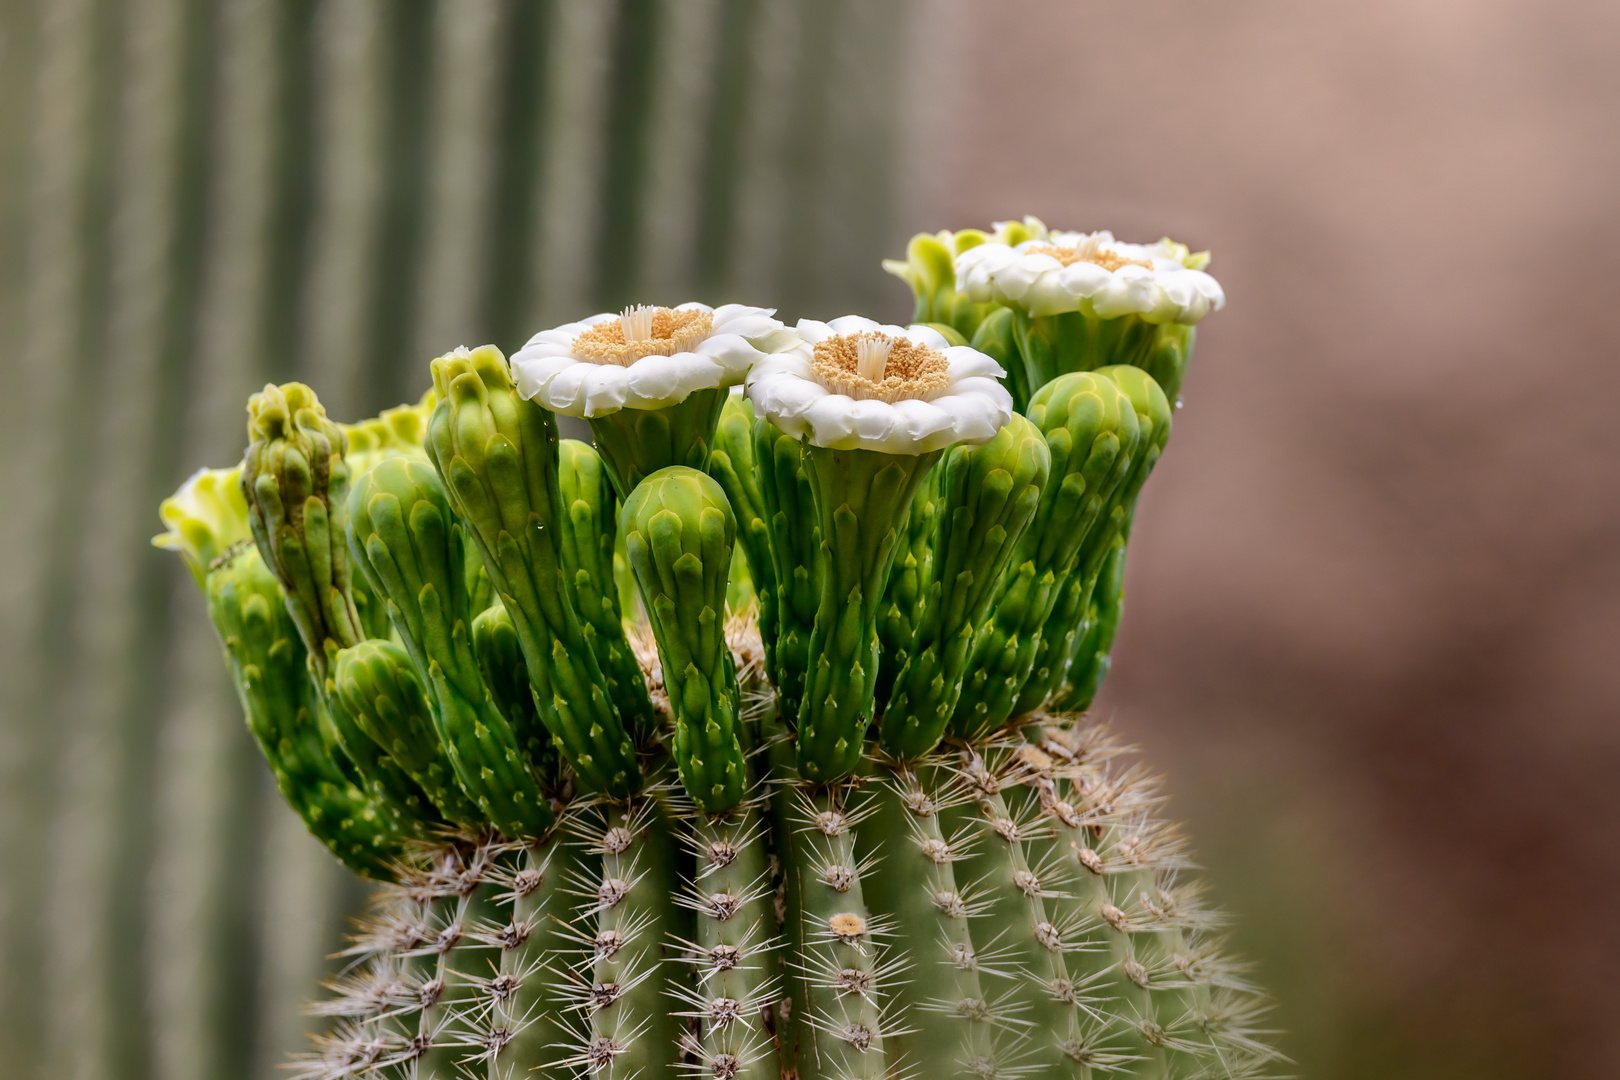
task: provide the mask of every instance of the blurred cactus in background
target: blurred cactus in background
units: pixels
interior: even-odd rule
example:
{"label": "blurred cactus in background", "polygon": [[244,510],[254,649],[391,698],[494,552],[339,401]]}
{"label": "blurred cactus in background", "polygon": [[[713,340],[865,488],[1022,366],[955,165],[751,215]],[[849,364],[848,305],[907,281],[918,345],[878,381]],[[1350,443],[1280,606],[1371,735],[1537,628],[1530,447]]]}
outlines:
{"label": "blurred cactus in background", "polygon": [[[298,1012],[367,893],[285,809],[217,658],[216,636],[179,561],[146,547],[153,505],[199,462],[235,460],[244,448],[240,405],[268,382],[308,381],[336,420],[372,416],[429,388],[423,360],[469,340],[517,348],[536,325],[677,290],[800,307],[855,304],[884,281],[877,263],[894,233],[891,152],[901,112],[895,56],[908,22],[900,5],[788,0],[448,0],[410,5],[370,0],[49,0],[0,0],[0,482],[6,509],[0,524],[0,912],[0,1074],[29,1079],[72,1075],[127,1080],[267,1079],[321,1022]],[[354,475],[394,439],[422,442],[405,411],[345,430]],[[388,636],[388,614],[352,564],[348,575],[363,640]],[[356,805],[372,796],[342,774],[341,756],[319,763],[329,799]],[[333,733],[313,710],[284,762],[288,770],[317,767],[297,755]],[[255,612],[293,653],[307,648],[290,615],[273,607]],[[486,605],[491,589],[472,544],[468,607]],[[243,556],[234,596],[277,580]],[[351,830],[328,835],[371,843],[363,813]]]}
{"label": "blurred cactus in background", "polygon": [[[1119,608],[1118,569],[1137,496],[1170,435],[1170,405],[1140,350],[1039,351],[1042,364],[1063,366],[1014,412],[1005,368],[950,322],[891,327],[853,316],[786,327],[768,309],[634,306],[538,334],[508,363],[496,348],[458,349],[433,361],[430,398],[347,428],[333,423],[305,384],[270,385],[251,398],[244,467],[198,474],[162,506],[163,537],[199,574],[252,730],[290,806],[349,869],[382,885],[319,1012],[334,1021],[295,1073],[309,1079],[531,1075],[889,1078],[1129,1075],[1153,1079],[1261,1076],[1276,1059],[1256,1027],[1264,1005],[1216,942],[1176,829],[1158,817],[1155,786],[1083,712],[1105,667]],[[1122,318],[1167,334],[1206,312],[1172,305],[1185,263],[1175,249],[1044,231],[1000,251],[1003,272],[1132,267],[1126,299],[1076,305],[1093,341],[1119,341]],[[917,285],[919,309],[962,311],[972,269],[939,258]],[[559,438],[555,413],[587,417],[607,449]],[[981,327],[1005,311],[1029,321],[1014,296],[977,300]],[[1001,356],[1035,375],[1030,335],[1019,332]],[[621,601],[616,550],[634,583]]]}

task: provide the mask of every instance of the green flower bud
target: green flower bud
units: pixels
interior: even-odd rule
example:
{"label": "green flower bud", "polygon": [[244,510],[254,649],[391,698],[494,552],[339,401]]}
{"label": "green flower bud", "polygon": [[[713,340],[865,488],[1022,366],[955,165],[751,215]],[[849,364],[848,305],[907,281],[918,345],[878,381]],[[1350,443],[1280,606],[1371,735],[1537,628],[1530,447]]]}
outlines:
{"label": "green flower bud", "polygon": [[338,423],[347,443],[346,459],[352,476],[357,476],[384,457],[399,455],[426,457],[425,444],[427,423],[435,402],[434,392],[430,390],[416,404],[397,406],[383,411],[376,417],[349,424]]}
{"label": "green flower bud", "polygon": [[1074,373],[1043,386],[1031,399],[1027,416],[1044,434],[1051,459],[1050,478],[1042,492],[1035,516],[1018,545],[991,606],[990,619],[977,638],[964,687],[951,722],[952,733],[965,739],[993,731],[1012,716],[1023,685],[1031,675],[1042,629],[1090,531],[1109,511],[1111,498],[1129,474],[1142,435],[1131,400],[1112,379],[1095,373]]}
{"label": "green flower bud", "polygon": [[715,431],[724,405],[731,392],[724,386],[695,390],[679,403],[658,409],[625,408],[603,415],[588,418],[594,441],[605,462],[616,493],[622,502],[650,474],[675,464],[706,471],[715,441]]}
{"label": "green flower bud", "polygon": [[392,802],[375,790],[368,792],[341,768],[322,732],[323,700],[308,669],[305,649],[285,605],[284,594],[257,551],[250,546],[221,561],[208,576],[205,587],[209,613],[224,645],[226,659],[251,732],[274,775],[281,794],[315,836],[354,872],[380,880],[391,880],[407,840],[423,835],[424,820],[415,807]]}
{"label": "green flower bud", "polygon": [[160,503],[159,514],[168,531],[152,539],[153,546],[178,552],[201,588],[213,563],[233,547],[250,539],[248,512],[240,484],[241,466],[228,469],[199,469],[175,493]]}
{"label": "green flower bud", "polygon": [[[770,531],[753,440],[754,413],[752,404],[744,394],[732,394],[727,399],[717,428],[715,448],[711,455],[709,474],[720,484],[736,517],[740,551],[747,564],[748,575],[758,607],[758,623],[765,654],[766,677],[777,683],[776,659],[777,629],[777,590]],[[739,577],[734,570],[732,576],[734,583]]]}
{"label": "green flower bud", "polygon": [[902,543],[896,554],[879,611],[877,627],[880,649],[879,673],[875,695],[880,702],[888,700],[897,675],[911,656],[927,595],[933,583],[933,564],[939,515],[940,469],[929,470],[913,497],[905,519]]}
{"label": "green flower bud", "polygon": [[461,350],[433,361],[436,405],[429,424],[428,451],[455,508],[466,521],[498,596],[511,616],[543,723],[556,739],[585,788],[623,798],[639,790],[642,779],[634,747],[618,712],[575,605],[559,548],[562,519],[556,422],[549,410],[518,395],[499,350],[487,347],[474,351]]}
{"label": "green flower bud", "polygon": [[490,824],[458,786],[449,758],[440,744],[431,707],[406,651],[389,641],[365,641],[336,655],[334,683],[339,701],[360,729],[409,774],[446,818],[467,831],[478,832],[488,828]]}
{"label": "green flower bud", "polygon": [[906,260],[883,260],[884,270],[904,281],[912,288],[915,300],[912,323],[935,324],[935,328],[949,327],[965,340],[951,344],[966,344],[973,336],[979,324],[997,305],[990,303],[974,303],[957,291],[954,261],[957,255],[993,238],[979,230],[969,229],[956,232],[944,231],[934,234],[919,233],[908,242]]}
{"label": "green flower bud", "polygon": [[913,645],[897,677],[880,725],[880,745],[888,756],[911,761],[931,751],[943,735],[959,698],[974,638],[1014,550],[1034,516],[1049,475],[1051,456],[1042,433],[1030,420],[1016,414],[994,439],[980,448],[953,447],[938,470],[941,508],[935,544],[934,566]]}
{"label": "green flower bud", "polygon": [[560,440],[558,476],[561,508],[560,550],[563,570],[582,622],[605,679],[610,696],[630,730],[648,736],[659,726],[641,668],[625,635],[618,594],[613,575],[613,557],[617,536],[616,500],[603,460],[590,445],[576,440]]}
{"label": "green flower bud", "polygon": [[240,479],[253,536],[261,553],[287,594],[289,608],[321,679],[326,677],[328,650],[348,647],[363,639],[359,617],[351,596],[344,531],[349,471],[344,459],[344,437],[307,386],[290,382],[280,387],[269,385],[249,400],[249,440]]}
{"label": "green flower bud", "polygon": [[675,718],[674,756],[685,790],[708,813],[721,813],[738,805],[748,787],[739,715],[739,698],[730,651],[724,637],[725,598],[736,530],[734,515],[720,485],[701,471],[674,465],[647,477],[626,500],[621,516],[628,554],[658,646],[664,682]]}
{"label": "green flower bud", "polygon": [[[1137,497],[1161,454],[1171,430],[1171,408],[1166,396],[1150,375],[1133,366],[1111,366],[1094,373],[1112,380],[1128,396],[1137,419],[1140,438],[1127,474],[1110,499],[1107,510],[1089,530],[1075,557],[1074,568],[1064,580],[1057,600],[1043,625],[1032,668],[1015,706],[1015,714],[1040,708],[1050,691],[1057,687],[1076,656],[1081,623],[1090,605],[1091,595],[1118,540],[1128,537]],[[1118,614],[1116,598],[1113,611],[1106,616],[1117,626]],[[1111,646],[1113,632],[1109,629],[1107,646]]]}
{"label": "green flower bud", "polygon": [[474,649],[484,681],[497,707],[510,723],[528,767],[548,792],[559,792],[563,784],[563,769],[554,741],[540,719],[513,620],[502,604],[496,603],[474,618],[472,632]]}
{"label": "green flower bud", "polygon": [[1059,710],[1081,712],[1090,707],[1111,665],[1111,650],[1118,626],[1122,607],[1126,545],[1123,537],[1118,537],[1105,563],[1089,601],[1085,616],[1078,629],[1062,680],[1050,699],[1051,706]]}
{"label": "green flower bud", "polygon": [[821,587],[809,648],[810,665],[798,725],[797,759],[800,775],[815,782],[830,782],[850,775],[859,766],[867,727],[873,717],[879,658],[877,613],[900,541],[906,513],[920,484],[942,452],[937,450],[915,455],[860,449],[838,450],[810,445],[804,447],[804,457],[812,488],[821,541],[818,557]]}
{"label": "green flower bud", "polygon": [[495,706],[483,682],[471,644],[463,527],[453,514],[437,473],[429,463],[398,455],[383,459],[358,478],[350,497],[350,546],[372,589],[387,602],[390,617],[421,680],[433,693],[438,738],[464,791],[500,830],[510,836],[542,836],[551,826],[552,812],[523,760],[513,729]]}
{"label": "green flower bud", "polygon": [[[763,416],[755,421],[753,431],[755,469],[771,561],[770,579],[775,584],[775,632],[773,681],[777,688],[779,706],[788,724],[795,722],[803,694],[810,656],[810,639],[820,594],[820,568],[816,557],[822,540],[816,518],[814,497],[803,459],[803,446],[799,440],[789,436]],[[762,618],[761,635],[767,630]]]}

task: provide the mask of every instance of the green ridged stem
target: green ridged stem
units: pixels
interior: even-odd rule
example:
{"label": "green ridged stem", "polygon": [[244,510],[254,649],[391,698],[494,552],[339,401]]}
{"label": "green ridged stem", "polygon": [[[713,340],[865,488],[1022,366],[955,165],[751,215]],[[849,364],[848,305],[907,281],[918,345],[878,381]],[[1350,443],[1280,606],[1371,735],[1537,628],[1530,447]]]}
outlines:
{"label": "green ridged stem", "polygon": [[675,405],[651,410],[624,408],[602,416],[588,418],[594,441],[621,502],[626,499],[645,477],[664,468],[677,465],[707,471],[721,412],[730,392],[726,387],[695,390]]}
{"label": "green ridged stem", "polygon": [[772,1006],[778,985],[774,930],[764,828],[757,806],[749,805],[721,818],[698,814],[691,824],[696,863],[692,900],[697,916],[695,963],[698,989],[689,1003],[700,1024],[699,1058],[716,1076],[725,1075],[741,1080],[774,1080],[780,1071],[770,1034],[761,1022],[760,1008]]}
{"label": "green ridged stem", "polygon": [[808,651],[814,662],[807,676],[798,725],[797,765],[803,778],[824,784],[851,775],[860,763],[867,726],[873,717],[878,663],[877,612],[900,539],[905,514],[915,492],[940,455],[938,451],[915,455],[891,454],[859,449],[837,450],[806,445],[803,455],[811,481],[821,542],[817,559],[821,590]]}
{"label": "green ridged stem", "polygon": [[778,630],[776,612],[778,599],[771,536],[753,435],[755,419],[752,404],[744,394],[729,394],[723,407],[710,460],[709,473],[721,485],[736,517],[739,547],[746,560],[758,607],[757,619],[764,651],[766,675],[774,685],[779,682],[775,656]]}
{"label": "green ridged stem", "polygon": [[787,435],[767,418],[761,417],[754,422],[753,435],[759,489],[769,535],[776,600],[775,682],[781,711],[789,727],[797,721],[809,665],[810,641],[820,597],[820,531],[801,441]]}
{"label": "green ridged stem", "polygon": [[497,872],[492,862],[500,852],[482,847],[465,856],[444,857],[435,868],[435,895],[431,908],[436,936],[425,951],[433,958],[432,982],[437,991],[423,994],[417,1035],[423,1050],[415,1063],[414,1080],[465,1080],[468,1065],[481,1054],[467,1012],[482,1005],[479,977],[492,968],[497,953],[474,934],[481,922],[497,916]]}
{"label": "green ridged stem", "polygon": [[880,722],[879,743],[885,755],[901,760],[913,760],[932,751],[944,733],[958,702],[975,636],[1012,554],[1034,516],[1050,473],[1051,456],[1040,429],[1016,413],[992,441],[979,448],[953,447],[938,467],[941,509],[931,578],[913,648],[905,658]]}
{"label": "green ridged stem", "polygon": [[557,978],[551,969],[555,957],[572,946],[568,928],[575,907],[566,883],[583,870],[580,846],[560,831],[547,840],[524,846],[521,867],[510,877],[511,920],[500,933],[502,948],[498,976],[517,982],[515,988],[507,986],[492,1000],[490,1028],[500,1046],[487,1067],[489,1080],[526,1080],[558,1058],[558,1046],[577,1037],[551,984]]}
{"label": "green ridged stem", "polygon": [[437,403],[429,423],[428,451],[460,516],[467,522],[496,590],[514,623],[541,718],[587,789],[623,798],[640,789],[642,778],[634,746],[612,700],[568,588],[560,553],[560,505],[556,420],[549,411],[518,396],[500,351],[488,347],[446,356],[432,362]]}
{"label": "green ridged stem", "polygon": [[929,470],[912,498],[905,517],[901,544],[895,555],[878,614],[877,627],[880,655],[875,697],[880,701],[888,701],[897,676],[910,660],[924,616],[923,608],[933,588],[936,536],[941,508],[939,468]]}
{"label": "green ridged stem", "polygon": [[498,602],[474,618],[472,628],[473,647],[484,682],[496,706],[511,726],[528,768],[548,794],[555,794],[563,784],[562,763],[553,739],[541,721],[513,621],[503,605]]}
{"label": "green ridged stem", "polygon": [[672,1080],[680,1048],[674,1034],[676,1022],[664,993],[663,957],[665,937],[671,928],[671,900],[676,890],[671,836],[659,808],[647,800],[607,808],[603,830],[594,848],[601,858],[601,876],[594,889],[595,953],[589,1002],[589,1052],[605,1053],[611,1063],[591,1071],[610,1080]]}
{"label": "green ridged stem", "polygon": [[377,880],[392,880],[406,841],[421,834],[420,820],[400,804],[389,803],[355,785],[329,753],[321,729],[322,698],[309,671],[300,634],[286,608],[282,591],[256,549],[249,547],[219,562],[207,577],[205,587],[209,613],[223,643],[226,658],[250,731],[275,776],[278,790],[316,838],[355,873]]}
{"label": "green ridged stem", "polygon": [[809,1080],[886,1080],[890,1063],[885,1053],[883,1005],[888,993],[875,926],[863,894],[860,863],[856,855],[854,827],[860,815],[850,804],[851,790],[836,786],[820,788],[803,800],[793,824],[792,857],[797,863],[798,907],[802,921],[798,954],[807,1015],[802,1019],[814,1048],[800,1056],[802,1074]]}
{"label": "green ridged stem", "polygon": [[345,711],[371,740],[398,763],[448,820],[468,831],[476,832],[489,827],[488,819],[461,789],[450,761],[438,739],[432,708],[406,651],[389,641],[365,641],[337,654],[334,670],[335,693]]}
{"label": "green ridged stem", "polygon": [[961,738],[976,737],[998,728],[1012,716],[1022,687],[1031,672],[1042,629],[1088,533],[1109,508],[1111,495],[1127,478],[1141,432],[1129,397],[1111,378],[1093,373],[1074,373],[1045,385],[1032,397],[1027,417],[1044,433],[1051,459],[1050,478],[1042,491],[1036,515],[1020,541],[992,601],[990,619],[978,633],[960,698],[951,721],[951,732]]}
{"label": "green ridged stem", "polygon": [[1108,366],[1093,373],[1110,379],[1126,393],[1136,414],[1139,438],[1127,475],[1110,496],[1106,511],[1089,529],[1062,584],[1057,600],[1043,625],[1030,672],[1014,706],[1014,716],[1038,709],[1065,676],[1091,595],[1118,538],[1127,538],[1138,495],[1161,455],[1171,432],[1171,407],[1163,391],[1147,372],[1131,366]]}
{"label": "green ridged stem", "polygon": [[[1142,785],[1113,787],[1088,782],[1096,777],[1061,765],[1055,770],[1041,767],[1023,781],[1039,806],[1038,827],[1030,830],[1032,850],[1042,852],[1044,864],[1067,871],[1058,905],[1077,932],[1071,970],[1086,990],[1095,1015],[1085,1026],[1077,1056],[1090,1067],[1148,1080],[1201,1074],[1210,1056],[1231,1058],[1233,1046],[1222,1046],[1210,972],[1183,932],[1197,927],[1199,919],[1160,878],[1171,881],[1179,858],[1175,839],[1145,817],[1154,795]],[[1037,728],[1029,733],[1061,758],[1075,748],[1063,738]]]}
{"label": "green ridged stem", "polygon": [[1117,539],[1100,575],[1087,607],[1087,611],[1063,677],[1051,700],[1055,708],[1067,711],[1085,711],[1092,704],[1111,665],[1111,651],[1122,609],[1125,564],[1126,538],[1122,536]]}
{"label": "green ridged stem", "polygon": [[737,806],[747,787],[737,684],[723,630],[726,591],[737,525],[720,484],[699,470],[674,465],[646,477],[625,502],[620,518],[627,552],[656,639],[664,681],[675,720],[673,756],[686,792],[707,813],[721,813]]}
{"label": "green ridged stem", "polygon": [[1019,351],[1013,310],[1006,308],[997,308],[986,316],[975,332],[970,343],[973,348],[995,360],[1006,372],[1004,383],[1013,398],[1015,411],[1022,414],[1026,411],[1029,399],[1039,384],[1031,385],[1028,370]]}
{"label": "green ridged stem", "polygon": [[559,538],[562,567],[585,631],[619,715],[640,743],[653,739],[658,723],[641,668],[626,638],[617,590],[614,586],[613,559],[617,536],[616,500],[602,457],[588,444],[565,438],[559,442],[558,476],[561,514]]}
{"label": "green ridged stem", "polygon": [[552,812],[520,752],[516,734],[490,698],[473,652],[466,586],[463,525],[454,517],[439,477],[429,464],[405,456],[383,459],[356,480],[349,502],[352,553],[375,592],[387,598],[390,617],[424,685],[432,690],[438,736],[462,788],[490,821],[510,837],[543,836],[552,823]]}
{"label": "green ridged stem", "polygon": [[1071,976],[1067,954],[1075,948],[1062,918],[1047,908],[1057,868],[1028,860],[1025,845],[1032,830],[1027,820],[1010,810],[999,780],[977,751],[964,752],[964,772],[974,799],[965,816],[978,844],[975,856],[967,865],[976,876],[975,889],[987,902],[985,918],[977,921],[972,932],[979,952],[997,951],[998,961],[1015,971],[1007,1007],[1030,1026],[1026,1063],[1043,1076],[1089,1077],[1086,1068],[1066,1051],[1084,1040],[1083,984]]}
{"label": "green ridged stem", "polygon": [[248,444],[241,479],[253,536],[266,565],[272,569],[287,595],[289,608],[321,680],[327,678],[328,640],[341,649],[355,644],[364,637],[359,616],[350,594],[348,561],[345,546],[345,502],[350,481],[343,432],[328,418],[312,390],[299,382],[267,386],[248,400]]}
{"label": "green ridged stem", "polygon": [[[876,765],[851,785],[815,786],[794,779],[791,743],[769,717],[762,717],[772,781],[758,790],[769,801],[772,832],[756,840],[753,803],[722,819],[657,808],[680,797],[662,792],[637,806],[597,809],[607,820],[581,832],[589,846],[564,840],[577,861],[561,878],[576,904],[565,902],[541,981],[528,978],[542,958],[516,928],[524,918],[515,851],[500,853],[458,915],[470,852],[450,852],[457,865],[428,888],[409,882],[411,898],[439,897],[424,932],[386,933],[338,1014],[350,1019],[346,1076],[363,1077],[366,1039],[381,1037],[408,1054],[388,1027],[399,1021],[413,1037],[422,1029],[416,989],[439,972],[442,931],[459,923],[463,932],[443,959],[446,992],[429,1006],[426,1028],[437,1036],[427,1058],[507,1080],[526,1074],[510,1064],[519,1038],[542,1038],[517,1018],[532,1014],[549,1027],[550,1053],[536,1059],[547,1073],[563,1068],[628,1075],[691,1067],[707,1076],[768,1080],[773,1037],[777,1074],[816,1080],[897,1073],[960,1080],[1026,1075],[1153,1080],[1271,1076],[1275,1057],[1256,1037],[1261,1004],[1208,932],[1217,922],[1200,909],[1174,829],[1155,815],[1162,798],[1140,769],[1118,766],[1120,749],[1096,728],[1078,727],[1070,717],[1045,717],[1025,727],[1022,746],[1007,737],[928,756],[908,772]],[[775,953],[755,930],[761,908],[783,914],[784,998],[767,991]],[[768,852],[784,886],[775,899],[752,887]],[[413,981],[384,995],[400,954]],[[738,941],[736,963],[723,968],[710,953]],[[533,991],[539,1014],[516,999]]]}
{"label": "green ridged stem", "polygon": [[908,770],[885,777],[875,794],[874,831],[884,838],[878,856],[887,861],[884,873],[868,875],[863,882],[869,903],[892,921],[894,928],[893,952],[909,959],[911,966],[895,990],[895,1001],[912,1030],[887,1037],[891,1054],[909,1063],[919,1077],[996,1077],[1016,1057],[1001,1045],[997,1029],[1014,1027],[986,994],[969,923],[979,905],[977,897],[960,885],[953,865],[963,856],[964,838],[945,833],[940,813],[955,795],[938,783],[941,770],[931,767],[928,781]]}
{"label": "green ridged stem", "polygon": [[785,1069],[806,1056],[810,1039],[804,1017],[807,992],[801,960],[804,952],[801,860],[795,857],[795,832],[802,803],[792,736],[779,710],[772,709],[759,718],[759,731],[768,800],[765,809],[770,847],[775,860],[773,877],[776,885],[775,912],[780,932],[782,957],[780,1001],[773,1016],[778,1057]]}

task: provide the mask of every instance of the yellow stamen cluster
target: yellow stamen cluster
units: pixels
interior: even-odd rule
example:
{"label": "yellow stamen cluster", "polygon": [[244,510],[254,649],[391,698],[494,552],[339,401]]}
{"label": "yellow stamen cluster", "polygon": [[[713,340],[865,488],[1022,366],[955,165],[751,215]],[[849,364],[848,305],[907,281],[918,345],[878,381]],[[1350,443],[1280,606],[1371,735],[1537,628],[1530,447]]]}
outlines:
{"label": "yellow stamen cluster", "polygon": [[829,390],[859,400],[879,400],[890,403],[908,399],[927,401],[943,392],[949,385],[948,362],[941,352],[905,339],[870,331],[857,334],[830,337],[814,345],[811,374]]}
{"label": "yellow stamen cluster", "polygon": [[643,357],[655,355],[667,356],[690,351],[708,337],[713,329],[713,313],[696,309],[681,310],[637,305],[625,309],[618,319],[599,323],[579,335],[572,344],[573,354],[596,363],[629,366]]}
{"label": "yellow stamen cluster", "polygon": [[1104,247],[1101,237],[1093,235],[1088,237],[1075,247],[1062,247],[1050,245],[1036,245],[1026,249],[1025,253],[1047,255],[1056,259],[1065,267],[1077,262],[1090,262],[1113,272],[1128,264],[1153,269],[1150,261],[1129,257]]}

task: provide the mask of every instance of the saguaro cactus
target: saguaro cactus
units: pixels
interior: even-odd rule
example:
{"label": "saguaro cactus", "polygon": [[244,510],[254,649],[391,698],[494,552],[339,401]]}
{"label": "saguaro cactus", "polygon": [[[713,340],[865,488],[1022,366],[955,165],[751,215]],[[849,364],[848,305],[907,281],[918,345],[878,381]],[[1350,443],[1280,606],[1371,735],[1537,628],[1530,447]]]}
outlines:
{"label": "saguaro cactus", "polygon": [[[358,933],[348,973],[318,1010],[339,1019],[296,1074],[307,1078],[559,1075],[867,1080],[905,1077],[1244,1077],[1264,1074],[1275,1057],[1253,1033],[1262,1005],[1219,949],[1154,784],[1082,713],[1108,664],[1134,503],[1168,436],[1172,394],[1158,380],[1184,371],[1190,333],[1186,250],[1051,233],[1033,221],[916,239],[902,273],[918,291],[918,325],[885,326],[854,316],[786,328],[758,308],[633,308],[540,333],[510,364],[491,347],[434,360],[432,399],[344,429],[326,419],[309,388],[290,384],[255,397],[245,471],[200,474],[162,508],[169,535],[203,584],[252,728],[290,804],[349,867],[385,883],[378,916]],[[551,410],[590,417],[604,448],[559,441]],[[728,586],[735,566],[746,566],[759,606],[728,614]],[[620,550],[640,600],[621,605],[614,551]]]}

